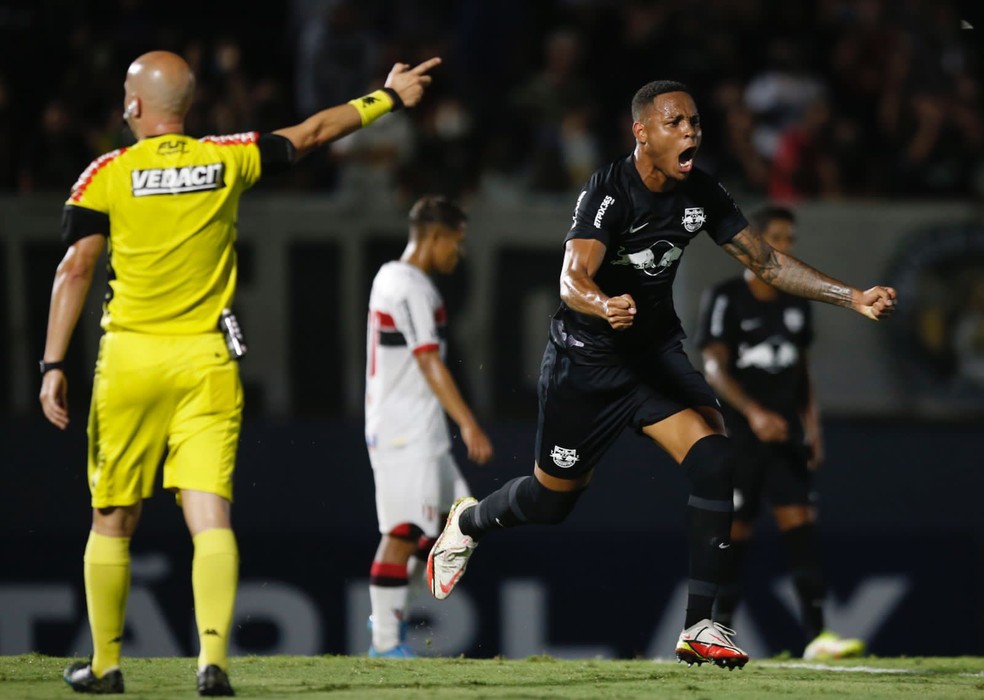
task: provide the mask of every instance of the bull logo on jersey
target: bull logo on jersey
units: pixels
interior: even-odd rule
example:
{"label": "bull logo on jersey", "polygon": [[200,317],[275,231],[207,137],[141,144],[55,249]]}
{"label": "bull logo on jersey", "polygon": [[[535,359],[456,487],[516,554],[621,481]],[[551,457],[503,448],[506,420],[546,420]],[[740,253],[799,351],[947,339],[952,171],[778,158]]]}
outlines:
{"label": "bull logo on jersey", "polygon": [[686,231],[692,233],[699,231],[706,221],[706,215],[702,207],[696,207],[694,208],[685,208],[682,223]]}
{"label": "bull logo on jersey", "polygon": [[580,458],[577,454],[577,449],[565,448],[555,445],[549,454],[555,464],[561,468],[571,468]]}
{"label": "bull logo on jersey", "polygon": [[630,265],[636,269],[643,271],[646,275],[655,277],[669,268],[681,257],[684,250],[663,239],[655,243],[649,248],[634,253],[626,253],[624,247],[620,247],[617,254],[619,256],[610,262],[614,265]]}
{"label": "bull logo on jersey", "polygon": [[799,351],[796,345],[784,339],[774,338],[755,345],[739,344],[736,367],[742,369],[753,367],[774,374],[778,373],[796,364],[799,359]]}

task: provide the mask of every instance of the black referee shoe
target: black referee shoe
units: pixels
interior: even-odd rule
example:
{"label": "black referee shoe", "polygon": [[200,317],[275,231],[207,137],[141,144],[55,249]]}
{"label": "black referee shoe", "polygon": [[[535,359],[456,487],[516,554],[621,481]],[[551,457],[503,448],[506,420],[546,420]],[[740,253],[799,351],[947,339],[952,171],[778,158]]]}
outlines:
{"label": "black referee shoe", "polygon": [[76,692],[94,694],[124,694],[124,684],[122,672],[118,669],[107,672],[101,677],[97,677],[92,670],[91,661],[84,661],[71,664],[65,670],[63,676],[64,681]]}
{"label": "black referee shoe", "polygon": [[209,665],[197,672],[197,680],[198,694],[201,696],[234,696],[235,694],[228,677],[227,673],[216,665]]}

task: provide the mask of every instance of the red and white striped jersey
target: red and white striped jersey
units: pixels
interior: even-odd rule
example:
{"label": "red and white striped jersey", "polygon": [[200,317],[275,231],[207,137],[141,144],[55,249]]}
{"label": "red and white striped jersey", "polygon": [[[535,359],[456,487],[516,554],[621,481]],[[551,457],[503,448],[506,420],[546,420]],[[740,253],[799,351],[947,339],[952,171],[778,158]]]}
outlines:
{"label": "red and white striped jersey", "polygon": [[365,428],[367,445],[371,449],[389,450],[410,447],[431,452],[439,452],[451,448],[447,421],[439,400],[426,382],[414,354],[437,349],[443,359],[446,352],[445,332],[446,314],[442,297],[429,276],[415,266],[399,260],[383,264],[374,279],[370,295],[368,320],[365,410]]}

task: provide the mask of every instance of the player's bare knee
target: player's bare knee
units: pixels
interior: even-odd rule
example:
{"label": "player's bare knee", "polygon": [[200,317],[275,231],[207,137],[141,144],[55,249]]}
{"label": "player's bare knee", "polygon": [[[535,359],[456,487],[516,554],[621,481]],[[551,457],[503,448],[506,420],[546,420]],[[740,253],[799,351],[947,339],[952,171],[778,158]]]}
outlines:
{"label": "player's bare knee", "polygon": [[397,562],[404,563],[416,554],[419,540],[423,533],[420,527],[409,523],[404,523],[393,527],[388,533],[383,533],[376,553],[375,560],[385,562]]}
{"label": "player's bare knee", "polygon": [[127,506],[115,506],[104,508],[93,508],[92,529],[98,534],[111,537],[131,537],[137,527],[142,509],[142,502]]}

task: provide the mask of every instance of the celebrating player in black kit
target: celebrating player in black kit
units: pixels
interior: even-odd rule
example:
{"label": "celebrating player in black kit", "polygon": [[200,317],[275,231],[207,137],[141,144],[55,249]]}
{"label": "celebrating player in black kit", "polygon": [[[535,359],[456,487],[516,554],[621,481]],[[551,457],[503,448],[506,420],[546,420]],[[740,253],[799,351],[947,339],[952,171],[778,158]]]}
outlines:
{"label": "celebrating player in black kit", "polygon": [[[823,606],[826,589],[815,539],[815,510],[810,500],[811,473],[824,459],[818,406],[806,353],[813,339],[812,308],[807,300],[781,292],[747,270],[744,274],[719,284],[705,295],[695,344],[701,348],[706,378],[723,402],[723,412],[737,457],[734,481],[735,513],[731,530],[730,567],[721,582],[714,619],[729,627],[739,596],[738,580],[748,543],[764,497],[768,500],[786,548],[808,643],[803,654],[805,659],[840,658],[860,655],[865,648],[860,639],[845,639],[825,628]],[[779,253],[788,254],[794,242],[795,216],[790,209],[768,205],[752,214],[751,228]]]}
{"label": "celebrating player in black kit", "polygon": [[682,350],[683,331],[672,305],[672,283],[684,248],[702,231],[748,268],[778,288],[796,295],[845,306],[876,320],[893,311],[895,290],[877,286],[863,293],[771,248],[748,224],[726,191],[712,178],[693,166],[701,138],[700,116],[686,85],[660,80],[641,87],[632,100],[634,153],[595,172],[578,198],[571,229],[567,232],[560,282],[562,304],[552,320],[538,387],[539,415],[533,475],[512,480],[480,502],[468,497],[456,502],[428,560],[428,580],[433,594],[439,599],[451,594],[479,540],[490,531],[525,524],[559,523],[571,512],[599,460],[627,425],[652,439],[686,470],[690,483],[687,529],[690,555],[688,599],[684,627],[675,650],[678,658],[689,663],[710,661],[727,668],[743,667],[749,656],[730,641],[735,632],[711,620],[713,603],[727,563],[732,512],[732,476],[735,457],[715,395]]}

